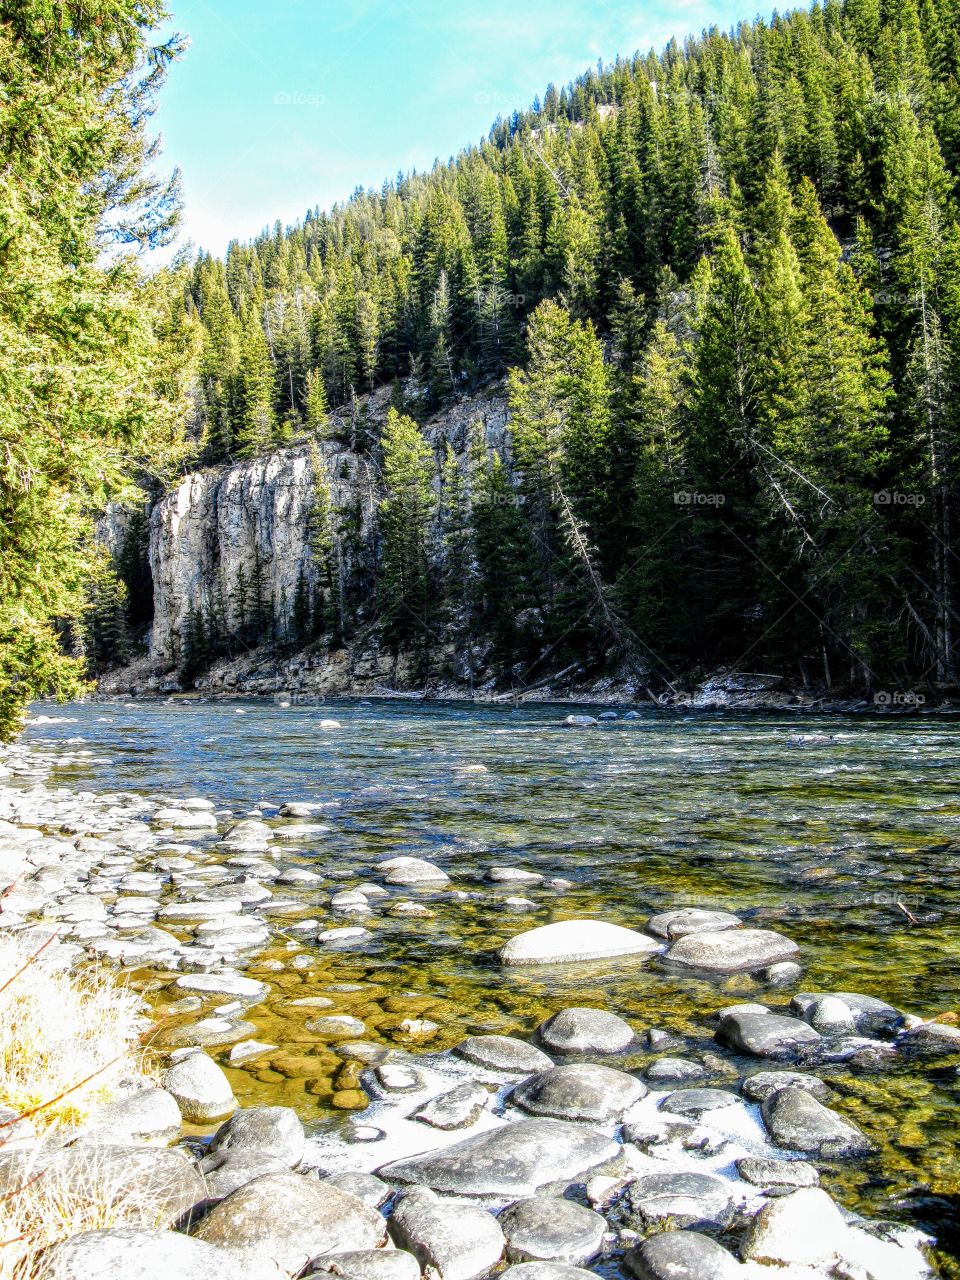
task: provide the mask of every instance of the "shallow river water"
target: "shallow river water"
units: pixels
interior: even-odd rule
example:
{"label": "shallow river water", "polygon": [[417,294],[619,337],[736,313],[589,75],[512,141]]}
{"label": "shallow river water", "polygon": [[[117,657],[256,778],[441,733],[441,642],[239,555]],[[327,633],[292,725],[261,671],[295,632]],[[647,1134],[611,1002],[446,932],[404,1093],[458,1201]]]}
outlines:
{"label": "shallow river water", "polygon": [[[623,1015],[639,1030],[660,1026],[683,1034],[689,1052],[711,1048],[711,1012],[740,998],[785,1004],[791,992],[772,991],[743,976],[713,983],[664,973],[655,964],[621,960],[543,969],[501,969],[493,953],[513,933],[556,919],[589,915],[642,929],[649,915],[670,906],[715,905],[779,930],[800,943],[805,971],[801,989],[867,992],[923,1016],[960,1008],[960,722],[950,718],[799,718],[766,714],[684,714],[653,711],[586,730],[563,728],[564,707],[342,701],[289,709],[266,703],[88,704],[55,709],[26,732],[37,745],[80,740],[102,760],[58,774],[68,786],[207,797],[241,817],[259,805],[321,801],[330,833],[282,851],[281,863],[322,872],[318,885],[295,890],[303,909],[274,922],[275,941],[247,965],[273,987],[271,997],[245,1015],[278,1051],[230,1073],[240,1101],[293,1104],[311,1124],[342,1124],[358,1067],[303,1027],[318,1010],[291,1004],[293,997],[324,996],[366,1024],[365,1038],[415,1051],[446,1048],[471,1032],[528,1033],[547,1015],[569,1004],[599,1005]],[[838,1106],[877,1140],[877,1158],[828,1173],[824,1183],[867,1212],[935,1221],[947,1247],[960,1181],[957,1060],[896,1064],[875,1075],[832,1069]],[[394,890],[361,922],[371,935],[349,950],[334,950],[283,934],[283,921],[315,916],[323,929],[357,923],[329,911],[330,893],[376,878],[371,865],[398,853],[436,861],[452,878],[441,890]],[[516,866],[573,881],[566,892],[489,884],[482,876],[493,865]],[[423,902],[434,913],[430,918],[390,917],[383,907],[400,898]],[[403,1018],[427,1018],[440,1028],[422,1043],[399,1029]],[[137,976],[162,1011],[169,974]],[[523,912],[503,903],[519,893],[535,905]],[[637,1053],[627,1064],[641,1067],[653,1051]],[[320,729],[325,716],[340,721],[340,729]]]}

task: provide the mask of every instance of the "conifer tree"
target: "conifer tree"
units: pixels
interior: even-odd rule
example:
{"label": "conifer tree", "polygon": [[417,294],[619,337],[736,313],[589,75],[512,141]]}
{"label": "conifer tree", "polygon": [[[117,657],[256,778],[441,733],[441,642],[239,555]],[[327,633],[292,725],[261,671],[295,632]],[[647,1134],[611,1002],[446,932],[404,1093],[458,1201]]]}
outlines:
{"label": "conifer tree", "polygon": [[385,635],[396,646],[409,641],[419,647],[425,646],[430,636],[433,611],[430,588],[429,539],[435,504],[432,487],[435,465],[431,450],[415,421],[390,409],[382,435],[384,495],[378,512],[383,544],[378,597]]}

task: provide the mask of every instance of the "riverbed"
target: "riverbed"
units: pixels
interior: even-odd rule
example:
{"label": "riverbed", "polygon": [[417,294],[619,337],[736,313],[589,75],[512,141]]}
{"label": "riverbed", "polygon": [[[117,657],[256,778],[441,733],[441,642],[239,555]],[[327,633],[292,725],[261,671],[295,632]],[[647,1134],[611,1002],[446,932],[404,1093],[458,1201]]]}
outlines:
{"label": "riverbed", "polygon": [[[52,777],[70,789],[211,800],[222,832],[232,820],[253,817],[280,832],[293,821],[276,813],[284,803],[310,804],[312,832],[270,845],[273,863],[319,877],[282,886],[290,907],[269,916],[270,941],[243,957],[242,971],[269,984],[270,996],[244,1013],[258,1040],[275,1048],[228,1071],[240,1101],[293,1105],[312,1126],[346,1126],[363,1101],[336,1036],[325,1043],[305,1027],[321,1007],[363,1022],[363,1042],[433,1053],[475,1033],[529,1034],[542,1019],[568,1005],[593,1005],[619,1013],[638,1029],[674,1032],[686,1053],[711,1050],[714,1011],[742,999],[785,1005],[794,990],[860,991],[927,1018],[960,1008],[960,727],[952,717],[869,718],[643,711],[583,729],[564,727],[565,707],[342,701],[308,706],[184,701],[149,704],[92,703],[38,708],[23,740],[31,746],[82,755]],[[839,1109],[877,1142],[877,1156],[824,1171],[824,1185],[870,1216],[934,1223],[949,1248],[960,1174],[956,1125],[958,1081],[955,1060],[893,1061],[873,1072],[838,1063],[829,1073]],[[804,976],[781,992],[742,975],[713,981],[678,976],[646,961],[629,959],[506,971],[495,963],[496,948],[516,933],[553,920],[587,916],[641,929],[652,914],[679,905],[736,911],[746,923],[783,932],[800,945]],[[429,859],[451,877],[443,884],[390,890],[359,914],[330,908],[331,895],[375,879],[374,865],[397,854]],[[214,833],[178,832],[173,841],[215,886],[241,874],[216,847]],[[169,972],[143,967],[130,972],[161,1014],[176,1002]],[[545,883],[490,882],[493,866],[540,873]],[[623,1065],[641,1069],[657,1052],[643,1041]],[[322,943],[316,937],[345,927],[364,932]]]}

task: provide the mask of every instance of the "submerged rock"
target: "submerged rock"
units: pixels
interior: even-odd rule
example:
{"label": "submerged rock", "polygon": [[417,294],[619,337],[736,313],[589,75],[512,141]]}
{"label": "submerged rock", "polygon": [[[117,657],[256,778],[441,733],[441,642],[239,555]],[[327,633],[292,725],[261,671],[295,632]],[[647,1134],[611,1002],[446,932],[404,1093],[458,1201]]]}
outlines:
{"label": "submerged rock", "polygon": [[617,956],[651,954],[659,950],[658,944],[646,935],[611,923],[593,920],[566,920],[541,926],[516,936],[502,946],[498,954],[501,963],[507,965],[526,965],[584,961]]}

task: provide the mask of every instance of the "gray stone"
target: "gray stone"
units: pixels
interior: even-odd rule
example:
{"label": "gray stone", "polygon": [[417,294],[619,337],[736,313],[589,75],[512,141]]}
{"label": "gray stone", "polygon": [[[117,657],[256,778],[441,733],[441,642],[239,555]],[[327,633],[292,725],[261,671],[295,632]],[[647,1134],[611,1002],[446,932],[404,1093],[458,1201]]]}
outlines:
{"label": "gray stone", "polygon": [[819,1185],[819,1174],[815,1167],[802,1160],[783,1160],[764,1157],[743,1157],[737,1161],[737,1169],[740,1177],[752,1185],[769,1189],[813,1187]]}
{"label": "gray stone", "polygon": [[564,1264],[539,1262],[533,1263],[517,1264],[509,1267],[499,1275],[498,1280],[596,1280],[596,1273],[582,1268]]}
{"label": "gray stone", "polygon": [[742,1094],[751,1101],[761,1102],[772,1094],[783,1088],[792,1087],[803,1089],[822,1101],[828,1100],[832,1095],[832,1091],[826,1083],[818,1077],[804,1073],[787,1071],[767,1071],[756,1073],[744,1079],[741,1086]]}
{"label": "gray stone", "polygon": [[739,1098],[730,1091],[711,1088],[693,1088],[674,1091],[660,1102],[659,1109],[669,1113],[697,1119],[706,1113],[739,1103]]}
{"label": "gray stone", "polygon": [[219,972],[217,973],[189,974],[177,979],[174,986],[181,991],[213,995],[227,995],[241,999],[247,1002],[260,1002],[270,991],[266,983],[232,972]]}
{"label": "gray stone", "polygon": [[527,1042],[511,1037],[499,1035],[477,1035],[468,1037],[453,1048],[454,1053],[489,1070],[513,1074],[529,1074],[551,1068],[555,1064],[545,1053]]}
{"label": "gray stone", "polygon": [[216,1131],[211,1143],[211,1150],[255,1151],[269,1155],[281,1161],[289,1168],[295,1168],[304,1158],[305,1136],[302,1123],[291,1108],[277,1106],[246,1108],[236,1113]]}
{"label": "gray stone", "polygon": [[821,1039],[820,1034],[800,1019],[746,1010],[741,1013],[730,1013],[722,1019],[715,1037],[719,1043],[738,1052],[771,1059],[785,1059],[795,1056],[802,1047],[817,1044]]}
{"label": "gray stone", "polygon": [[731,1185],[723,1179],[711,1174],[696,1172],[666,1172],[644,1175],[627,1186],[626,1197],[631,1220],[648,1229],[669,1224],[677,1228],[705,1225],[725,1225],[733,1214],[733,1198]]}
{"label": "gray stone", "polygon": [[305,1030],[326,1039],[344,1039],[360,1037],[366,1032],[366,1027],[362,1020],[345,1014],[334,1014],[320,1016],[305,1023]]}
{"label": "gray stone", "polygon": [[372,1074],[379,1091],[406,1093],[417,1092],[424,1088],[425,1081],[421,1072],[407,1063],[386,1061],[376,1066]]}
{"label": "gray stone", "polygon": [[755,976],[768,985],[775,987],[784,987],[791,986],[797,982],[803,974],[802,966],[794,961],[784,961],[766,967],[758,971]]}
{"label": "gray stone", "polygon": [[419,1280],[421,1273],[420,1265],[413,1255],[404,1249],[388,1249],[350,1251],[315,1260],[311,1276],[331,1273],[349,1280]]}
{"label": "gray stone", "polygon": [[613,1054],[625,1051],[635,1040],[633,1029],[625,1021],[616,1015],[599,1009],[579,1007],[571,1007],[557,1013],[542,1023],[538,1029],[538,1035],[542,1044],[548,1049],[561,1054],[580,1054],[585,1053]]}
{"label": "gray stone", "polygon": [[570,1182],[620,1155],[620,1147],[605,1135],[587,1126],[546,1119],[513,1122],[478,1134],[440,1150],[392,1162],[377,1170],[380,1177],[391,1183],[421,1183],[442,1193],[495,1198],[502,1202],[535,1194],[541,1187]]}
{"label": "gray stone", "polygon": [[843,1254],[848,1241],[848,1229],[838,1208],[827,1193],[817,1187],[797,1190],[786,1196],[769,1201],[754,1219],[742,1247],[742,1255],[745,1261],[783,1266],[791,1264],[812,1267],[832,1262],[836,1254]]}
{"label": "gray stone", "polygon": [[400,856],[377,863],[376,869],[384,874],[388,884],[403,886],[432,885],[440,885],[449,881],[448,875],[433,863],[417,857]]}
{"label": "gray stone", "polygon": [[470,1280],[489,1271],[502,1257],[504,1245],[503,1231],[492,1215],[477,1206],[440,1201],[433,1193],[423,1188],[418,1188],[401,1197],[390,1219],[390,1232],[396,1243],[413,1254],[423,1267],[433,1267],[441,1280]]}
{"label": "gray stone", "polygon": [[736,1280],[742,1270],[735,1257],[710,1237],[688,1230],[677,1230],[657,1233],[626,1252],[623,1262],[625,1271],[636,1280]]}
{"label": "gray stone", "polygon": [[561,921],[541,926],[515,936],[502,946],[498,954],[500,962],[505,965],[528,965],[575,962],[629,955],[650,955],[661,949],[654,940],[646,935],[608,922],[581,919]]}
{"label": "gray stone", "polygon": [[485,879],[494,883],[507,883],[533,885],[539,885],[543,883],[545,877],[540,873],[513,867],[496,866],[488,869],[485,875]]}
{"label": "gray stone", "polygon": [[163,1088],[147,1087],[117,1099],[96,1112],[83,1130],[83,1136],[93,1135],[97,1140],[123,1143],[140,1141],[165,1145],[180,1135],[181,1113],[174,1096]]}
{"label": "gray stone", "polygon": [[791,1010],[806,1019],[810,1009],[826,998],[842,1002],[851,1013],[857,1030],[864,1034],[889,1034],[900,1028],[904,1022],[904,1015],[894,1007],[879,998],[848,992],[799,992],[791,1000]]}
{"label": "gray stone", "polygon": [[709,932],[718,932],[742,927],[742,922],[739,917],[729,912],[696,908],[682,908],[656,914],[648,922],[647,927],[650,932],[669,941],[674,941],[690,934]]}
{"label": "gray stone", "polygon": [[600,1251],[607,1224],[601,1215],[572,1201],[558,1197],[533,1197],[516,1201],[500,1214],[499,1221],[507,1242],[507,1258],[513,1262],[544,1261],[575,1264],[588,1261]]}
{"label": "gray stone", "polygon": [[663,1057],[650,1064],[645,1071],[646,1080],[657,1083],[703,1079],[707,1074],[703,1066],[698,1063],[685,1059],[673,1057]]}
{"label": "gray stone", "polygon": [[240,1267],[232,1255],[204,1241],[171,1231],[118,1228],[81,1233],[57,1243],[44,1251],[33,1274],[36,1280],[186,1280],[282,1280],[279,1269],[268,1264],[252,1267]]}
{"label": "gray stone", "polygon": [[489,1101],[489,1094],[482,1086],[473,1082],[465,1082],[452,1090],[433,1099],[415,1113],[415,1119],[439,1129],[446,1130],[468,1127],[476,1122]]}
{"label": "gray stone", "polygon": [[960,1053],[960,1027],[944,1023],[926,1022],[911,1028],[899,1038],[898,1047],[921,1056],[949,1056]]}
{"label": "gray stone", "polygon": [[242,1265],[255,1266],[274,1261],[289,1273],[298,1274],[315,1256],[377,1248],[385,1239],[386,1225],[382,1216],[359,1200],[327,1182],[295,1173],[274,1173],[258,1178],[234,1191],[211,1210],[196,1229],[195,1237],[228,1250]]}
{"label": "gray stone", "polygon": [[196,1052],[186,1056],[167,1069],[163,1075],[164,1088],[175,1098],[184,1120],[194,1123],[204,1123],[223,1119],[237,1109],[238,1104],[226,1075],[220,1067],[204,1053]]}
{"label": "gray stone", "polygon": [[773,1141],[779,1146],[807,1153],[814,1153],[824,1157],[839,1157],[865,1153],[872,1150],[872,1143],[861,1130],[821,1103],[806,1090],[789,1087],[771,1094],[761,1105],[764,1122]]}
{"label": "gray stone", "polygon": [[329,1176],[326,1181],[357,1198],[372,1208],[379,1209],[391,1195],[391,1187],[373,1174],[354,1172],[344,1172]]}
{"label": "gray stone", "polygon": [[846,1035],[854,1033],[856,1026],[854,1015],[849,1006],[840,999],[833,996],[826,996],[811,1004],[805,1011],[805,1020],[822,1035]]}
{"label": "gray stone", "polygon": [[800,952],[797,944],[780,934],[770,930],[740,928],[708,932],[688,934],[674,943],[666,954],[665,961],[680,967],[724,974],[745,971],[754,971],[781,961],[794,959]]}
{"label": "gray stone", "polygon": [[572,1064],[552,1068],[536,1075],[516,1086],[509,1097],[511,1101],[529,1113],[564,1120],[586,1121],[603,1124],[621,1120],[626,1112],[649,1091],[643,1082],[630,1074],[597,1064]]}
{"label": "gray stone", "polygon": [[200,1168],[206,1181],[207,1197],[211,1202],[219,1201],[253,1180],[268,1174],[286,1172],[288,1168],[286,1163],[260,1150],[221,1149],[211,1152],[200,1161]]}

